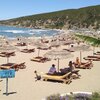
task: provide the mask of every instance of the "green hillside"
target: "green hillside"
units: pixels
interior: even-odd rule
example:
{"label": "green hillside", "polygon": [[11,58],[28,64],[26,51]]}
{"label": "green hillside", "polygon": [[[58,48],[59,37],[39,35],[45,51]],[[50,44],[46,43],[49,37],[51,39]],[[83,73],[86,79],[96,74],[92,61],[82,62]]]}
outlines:
{"label": "green hillside", "polygon": [[26,27],[41,28],[58,28],[63,29],[61,28],[65,29],[78,28],[85,28],[96,29],[100,28],[100,5],[96,5],[98,6],[83,7],[85,8],[75,9],[71,9],[67,10],[59,11],[48,13],[34,15],[21,17],[8,20],[4,21],[0,21],[0,24],[7,25],[22,27]]}

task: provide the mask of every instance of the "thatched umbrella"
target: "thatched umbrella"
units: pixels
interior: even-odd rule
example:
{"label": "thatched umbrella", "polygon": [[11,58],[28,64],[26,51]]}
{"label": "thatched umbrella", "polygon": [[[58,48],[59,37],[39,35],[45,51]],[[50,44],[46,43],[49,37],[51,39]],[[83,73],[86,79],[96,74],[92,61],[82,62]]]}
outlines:
{"label": "thatched umbrella", "polygon": [[87,51],[91,50],[89,45],[81,44],[79,45],[70,47],[69,49],[75,51],[80,51],[80,63],[82,60],[82,51]]}
{"label": "thatched umbrella", "polygon": [[[4,45],[0,47],[0,50],[1,54],[4,54],[5,57],[7,57],[7,64],[9,61],[9,57],[14,55],[12,54],[14,52],[19,50],[19,49],[11,45]],[[2,52],[3,52],[3,53],[2,53]],[[12,52],[12,53],[11,53],[11,52]]]}
{"label": "thatched umbrella", "polygon": [[63,50],[54,50],[50,51],[45,54],[44,53],[44,57],[52,59],[57,59],[58,61],[58,73],[59,71],[59,60],[62,59],[66,59],[70,57],[74,57],[73,56],[70,52]]}
{"label": "thatched umbrella", "polygon": [[38,41],[34,44],[37,48],[38,50],[38,57],[40,54],[40,50],[45,50],[50,49],[50,45],[45,43],[40,43],[42,42]]}

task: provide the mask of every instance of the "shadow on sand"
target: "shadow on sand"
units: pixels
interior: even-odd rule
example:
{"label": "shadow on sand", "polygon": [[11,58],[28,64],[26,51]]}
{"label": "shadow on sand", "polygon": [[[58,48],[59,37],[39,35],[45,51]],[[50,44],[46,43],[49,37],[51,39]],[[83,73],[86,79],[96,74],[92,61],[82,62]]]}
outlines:
{"label": "shadow on sand", "polygon": [[2,94],[7,96],[12,94],[16,94],[18,92],[11,92],[7,93],[4,93]]}

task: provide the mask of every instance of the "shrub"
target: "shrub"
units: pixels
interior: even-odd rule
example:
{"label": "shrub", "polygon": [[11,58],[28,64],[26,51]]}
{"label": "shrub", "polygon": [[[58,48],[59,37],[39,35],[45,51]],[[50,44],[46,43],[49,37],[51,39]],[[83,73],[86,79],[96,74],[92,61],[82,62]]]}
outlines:
{"label": "shrub", "polygon": [[100,93],[96,92],[95,91],[92,95],[84,93],[80,93],[68,95],[62,96],[60,94],[56,94],[48,96],[46,99],[47,100],[100,100]]}

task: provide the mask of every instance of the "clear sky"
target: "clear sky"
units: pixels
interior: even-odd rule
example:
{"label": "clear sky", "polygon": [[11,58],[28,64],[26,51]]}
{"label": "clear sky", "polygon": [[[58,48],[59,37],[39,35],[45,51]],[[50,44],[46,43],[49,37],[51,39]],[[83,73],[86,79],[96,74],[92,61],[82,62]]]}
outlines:
{"label": "clear sky", "polygon": [[100,0],[0,0],[0,20],[8,19],[12,18],[16,18],[17,17],[30,15],[37,14],[41,13],[50,12],[61,10],[67,9],[78,8],[89,6],[96,5],[100,5]]}

